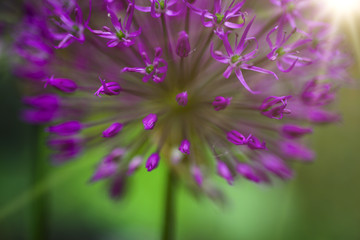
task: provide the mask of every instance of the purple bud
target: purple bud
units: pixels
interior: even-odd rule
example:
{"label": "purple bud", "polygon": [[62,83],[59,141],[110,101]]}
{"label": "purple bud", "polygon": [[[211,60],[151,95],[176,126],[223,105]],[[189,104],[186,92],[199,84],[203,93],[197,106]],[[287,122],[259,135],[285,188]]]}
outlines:
{"label": "purple bud", "polygon": [[120,85],[116,82],[110,82],[106,83],[104,79],[103,81],[99,76],[102,86],[93,94],[99,97],[102,97],[99,95],[103,94],[108,95],[110,96],[115,95],[121,94],[120,93],[122,89]]}
{"label": "purple bud", "polygon": [[285,126],[284,124],[281,130],[283,135],[288,138],[290,139],[299,138],[305,135],[306,134],[312,133],[312,129],[310,128],[305,128],[295,125],[286,124]]}
{"label": "purple bud", "polygon": [[215,99],[212,104],[216,112],[217,111],[224,110],[231,102],[232,98],[226,98],[221,96],[217,96],[216,98],[215,96]]}
{"label": "purple bud", "polygon": [[121,157],[125,154],[126,150],[122,148],[117,148],[113,149],[106,157],[105,155],[103,162],[105,163],[118,162],[120,157]]}
{"label": "purple bud", "polygon": [[119,199],[122,195],[123,196],[125,189],[126,178],[122,175],[117,175],[112,181],[110,185],[109,193],[111,198],[115,199]]}
{"label": "purple bud", "polygon": [[187,154],[189,155],[190,153],[190,145],[191,145],[189,141],[186,139],[184,139],[181,143],[179,147],[179,149],[182,153]]}
{"label": "purple bud", "polygon": [[247,144],[249,148],[253,150],[260,149],[266,149],[266,144],[263,140],[263,142],[260,142],[260,140],[254,136],[253,136],[250,134],[247,139]]}
{"label": "purple bud", "polygon": [[127,175],[131,175],[135,172],[134,171],[138,169],[142,163],[143,159],[141,158],[143,157],[137,156],[133,158],[130,162],[128,166],[128,167]]}
{"label": "purple bud", "polygon": [[157,115],[152,113],[148,115],[142,120],[144,127],[145,130],[152,130],[154,128],[157,121]]}
{"label": "purple bud", "polygon": [[279,177],[283,179],[288,179],[292,178],[293,174],[292,171],[281,159],[274,155],[268,154],[261,156],[261,161],[264,167],[269,171],[275,174]]}
{"label": "purple bud", "polygon": [[154,154],[150,155],[146,163],[146,165],[147,171],[151,171],[157,167],[160,159],[160,157],[159,153],[152,153]]}
{"label": "purple bud", "polygon": [[51,157],[53,161],[53,162],[57,164],[62,163],[76,157],[80,153],[81,149],[81,140],[78,138],[60,138],[56,139],[52,139],[48,141],[48,145],[53,149],[57,151],[57,153],[53,154]]}
{"label": "purple bud", "polygon": [[247,140],[244,135],[243,135],[237,131],[235,130],[233,130],[227,133],[227,137],[228,141],[236,145],[245,145],[247,142]]}
{"label": "purple bud", "polygon": [[193,167],[192,165],[191,172],[192,174],[194,179],[199,186],[201,187],[203,183],[203,176],[201,171],[200,168],[194,165]]}
{"label": "purple bud", "polygon": [[234,180],[231,172],[225,163],[221,161],[218,161],[217,166],[217,170],[219,175],[225,179],[231,186]]}
{"label": "purple bud", "polygon": [[181,31],[180,33],[179,31],[179,37],[177,43],[176,49],[176,53],[179,57],[183,58],[188,56],[190,52],[190,44],[188,35],[185,31]]}
{"label": "purple bud", "polygon": [[46,80],[45,87],[49,84],[63,92],[70,93],[74,92],[77,88],[77,84],[73,81],[69,79],[61,78],[54,78],[52,75],[52,77]]}
{"label": "purple bud", "polygon": [[257,173],[250,165],[243,163],[239,163],[236,168],[237,172],[244,177],[249,180],[254,182],[259,183],[264,180],[262,180],[262,179]]}
{"label": "purple bud", "polygon": [[54,126],[51,126],[48,128],[48,132],[58,134],[56,135],[65,136],[72,135],[77,133],[81,130],[83,126],[82,125],[79,121],[68,121]]}
{"label": "purple bud", "polygon": [[283,153],[287,156],[291,158],[300,159],[306,161],[311,161],[313,160],[315,156],[314,152],[309,149],[306,147],[296,142],[292,142],[288,141],[287,142],[283,142],[280,144],[280,148]]}
{"label": "purple bud", "polygon": [[22,116],[24,120],[30,123],[36,124],[40,124],[47,123],[53,120],[56,116],[56,111],[43,109],[28,109],[23,112]]}
{"label": "purple bud", "polygon": [[313,122],[316,123],[327,123],[336,122],[340,120],[340,116],[338,114],[329,112],[324,110],[318,109],[313,109],[308,112],[308,119]]}
{"label": "purple bud", "polygon": [[261,114],[270,118],[274,119],[278,119],[278,120],[283,118],[283,114],[287,114],[291,112],[290,110],[286,109],[287,104],[287,100],[292,97],[290,96],[286,96],[280,97],[272,96],[265,99],[260,107]]}
{"label": "purple bud", "polygon": [[177,101],[179,105],[184,106],[186,106],[188,101],[188,96],[186,91],[178,94],[177,93],[176,100]]}
{"label": "purple bud", "polygon": [[123,126],[123,124],[116,122],[112,124],[107,128],[107,129],[103,131],[103,137],[106,138],[110,138],[115,136],[122,130]]}
{"label": "purple bud", "polygon": [[108,178],[112,176],[116,173],[118,168],[118,164],[114,162],[107,163],[101,162],[103,163],[100,163],[91,179],[92,182],[100,180],[106,178]]}
{"label": "purple bud", "polygon": [[55,110],[59,107],[60,102],[60,98],[56,95],[52,94],[42,94],[44,95],[40,95],[32,97],[27,97],[23,99],[24,103],[33,107],[42,109]]}

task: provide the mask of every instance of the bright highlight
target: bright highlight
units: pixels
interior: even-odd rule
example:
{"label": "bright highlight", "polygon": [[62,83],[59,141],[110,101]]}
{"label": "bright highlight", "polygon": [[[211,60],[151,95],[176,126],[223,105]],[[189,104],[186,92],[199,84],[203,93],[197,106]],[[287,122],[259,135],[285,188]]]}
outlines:
{"label": "bright highlight", "polygon": [[360,1],[358,0],[340,0],[342,1],[336,0],[322,0],[322,1],[327,12],[329,12],[333,13],[337,15],[344,15],[357,12],[360,12]]}

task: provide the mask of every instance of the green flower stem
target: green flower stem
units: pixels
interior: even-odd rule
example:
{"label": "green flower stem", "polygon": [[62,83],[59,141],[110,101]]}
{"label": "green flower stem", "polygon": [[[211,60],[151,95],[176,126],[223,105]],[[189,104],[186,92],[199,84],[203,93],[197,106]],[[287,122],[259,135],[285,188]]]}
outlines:
{"label": "green flower stem", "polygon": [[175,238],[175,203],[176,181],[176,177],[174,173],[170,168],[168,174],[166,181],[165,202],[165,209],[164,213],[163,222],[162,240],[174,240]]}

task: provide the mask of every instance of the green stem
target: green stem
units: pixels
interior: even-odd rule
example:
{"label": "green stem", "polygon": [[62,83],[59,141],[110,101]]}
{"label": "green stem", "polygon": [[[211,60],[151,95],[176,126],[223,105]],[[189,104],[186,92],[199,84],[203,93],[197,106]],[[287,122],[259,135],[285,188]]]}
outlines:
{"label": "green stem", "polygon": [[[44,148],[44,140],[43,133],[44,135],[44,130],[42,126],[32,126],[31,143],[31,165],[32,177],[31,181],[32,187],[35,187],[40,181],[44,180],[47,172],[47,164],[46,164],[42,149]],[[49,233],[49,221],[48,212],[49,204],[48,197],[45,193],[37,199],[32,203],[31,210],[31,239],[36,240],[44,240],[48,239]]]}
{"label": "green stem", "polygon": [[165,210],[163,219],[162,240],[174,240],[175,238],[175,199],[176,177],[171,169],[169,169],[169,170],[166,183],[165,202]]}

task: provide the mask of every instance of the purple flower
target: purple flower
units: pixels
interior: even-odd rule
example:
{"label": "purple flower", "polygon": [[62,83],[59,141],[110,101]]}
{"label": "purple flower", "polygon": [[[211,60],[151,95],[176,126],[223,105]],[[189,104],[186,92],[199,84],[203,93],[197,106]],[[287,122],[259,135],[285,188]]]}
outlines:
{"label": "purple flower", "polygon": [[75,92],[78,86],[77,85],[75,82],[69,79],[63,78],[54,78],[54,76],[51,76],[50,78],[46,80],[45,85],[44,87],[46,88],[48,84],[56,88],[61,91],[68,93],[72,93]]}
{"label": "purple flower", "polygon": [[232,185],[234,180],[231,172],[228,167],[224,162],[220,161],[218,161],[217,164],[217,170],[219,175],[223,178],[231,185]]}
{"label": "purple flower", "polygon": [[123,124],[116,122],[112,124],[107,128],[107,129],[103,131],[103,137],[106,138],[111,138],[115,136],[122,130],[123,126]]}
{"label": "purple flower", "polygon": [[179,35],[177,42],[176,49],[176,53],[179,57],[183,58],[188,56],[190,52],[191,48],[190,47],[189,37],[187,33],[184,31],[180,31],[178,35]]}
{"label": "purple flower", "polygon": [[[18,25],[13,27],[14,45],[10,51],[17,55],[13,71],[17,76],[29,80],[21,82],[22,87],[30,97],[25,97],[24,102],[27,106],[22,113],[23,120],[36,124],[48,124],[49,128],[48,144],[52,151],[51,158],[54,163],[62,163],[78,157],[81,153],[96,146],[108,147],[114,149],[100,161],[92,177],[92,181],[103,179],[109,181],[109,195],[117,198],[123,195],[126,180],[143,164],[150,151],[157,150],[146,159],[145,166],[149,172],[158,167],[160,156],[165,156],[164,167],[168,167],[186,182],[193,182],[201,187],[196,189],[219,201],[221,193],[212,187],[211,178],[203,180],[214,171],[232,185],[236,173],[244,179],[258,183],[268,183],[273,175],[285,180],[294,176],[289,163],[294,160],[311,161],[315,155],[302,141],[301,137],[312,132],[316,125],[341,120],[330,105],[340,86],[349,79],[347,71],[352,62],[351,57],[342,51],[341,39],[330,36],[331,24],[317,24],[304,18],[318,12],[313,6],[305,3],[307,13],[303,14],[302,4],[292,0],[270,0],[278,7],[268,8],[271,4],[245,4],[245,1],[163,0],[135,1],[109,1],[48,0],[42,5],[30,0],[23,19]],[[268,18],[255,18],[259,13],[267,10],[274,11]],[[126,124],[126,131],[119,135]],[[83,13],[89,16],[84,21]]]}
{"label": "purple flower", "polygon": [[[259,48],[257,40],[253,37],[248,38],[247,35],[252,24],[255,18],[253,18],[247,26],[244,31],[239,43],[235,42],[235,46],[234,51],[231,47],[229,42],[228,37],[229,32],[225,34],[222,40],[228,56],[219,51],[214,51],[213,42],[211,45],[211,54],[214,59],[219,62],[229,65],[223,75],[225,78],[229,78],[232,72],[234,71],[238,79],[243,86],[250,92],[254,94],[257,93],[250,89],[243,76],[241,69],[243,69],[273,75],[277,80],[278,78],[274,72],[248,64],[247,62],[254,58]],[[247,49],[250,41],[255,41],[256,47],[252,50]],[[248,53],[244,54],[245,50]]]}
{"label": "purple flower", "polygon": [[79,121],[68,121],[54,126],[50,126],[48,129],[48,132],[58,134],[56,135],[63,136],[73,135],[75,134],[82,130],[83,126],[82,125]]}
{"label": "purple flower", "polygon": [[175,16],[179,15],[182,11],[182,9],[178,10],[172,10],[168,8],[173,7],[176,5],[176,4],[178,0],[150,0],[151,4],[151,6],[147,7],[135,5],[135,8],[140,11],[143,12],[150,12],[152,17],[157,18],[158,18],[163,14],[167,15],[168,16]]}
{"label": "purple flower", "polygon": [[[271,51],[267,56],[271,61],[276,61],[278,69],[283,72],[289,72],[296,66],[303,66],[308,65],[312,63],[311,59],[307,57],[302,57],[295,55],[298,51],[296,50],[302,47],[307,43],[311,42],[311,39],[301,39],[297,41],[290,44],[285,45],[291,37],[296,31],[295,29],[288,35],[284,32],[283,28],[284,23],[282,22],[270,31],[267,36],[266,39]],[[276,32],[276,39],[274,43],[271,39],[271,36]]]}
{"label": "purple flower", "polygon": [[120,94],[120,93],[122,89],[118,83],[114,82],[110,82],[106,83],[104,79],[103,81],[99,76],[102,86],[93,94],[99,97],[102,97],[99,95],[103,94],[111,96]]}
{"label": "purple flower", "polygon": [[283,114],[288,114],[292,112],[288,109],[286,109],[287,105],[287,100],[293,96],[284,96],[280,97],[272,96],[267,98],[263,101],[263,102],[260,107],[260,110],[261,114],[270,118],[279,120],[283,118]]}
{"label": "purple flower", "polygon": [[[160,58],[162,54],[162,49],[158,47],[155,50],[155,57],[153,61],[154,62],[151,62],[146,52],[140,48],[139,50],[142,58],[146,65],[146,67],[142,68],[134,68],[126,67],[121,70],[124,72],[136,72],[144,75],[143,80],[144,82],[148,82],[151,78],[154,82],[158,83],[163,82],[166,76],[167,68],[167,64],[165,60],[161,58]],[[161,65],[163,66],[158,66]]]}
{"label": "purple flower", "polygon": [[231,98],[226,98],[221,96],[218,96],[214,98],[216,99],[212,102],[212,104],[215,110],[216,111],[224,110],[231,102],[232,98],[230,97]]}
{"label": "purple flower", "polygon": [[145,130],[152,130],[154,128],[157,121],[158,120],[156,114],[151,113],[151,114],[148,115],[142,120],[144,127]]}
{"label": "purple flower", "polygon": [[183,153],[189,155],[190,153],[190,141],[189,141],[186,139],[184,139],[181,143],[179,147],[179,150]]}
{"label": "purple flower", "polygon": [[146,163],[146,167],[149,172],[156,168],[157,168],[157,167],[159,163],[160,157],[159,153],[154,153],[150,155]]}
{"label": "purple flower", "polygon": [[[202,10],[193,6],[185,1],[188,7],[189,7],[197,14],[201,15],[202,19],[202,23],[205,27],[214,28],[215,33],[221,38],[224,36],[225,31],[225,27],[232,29],[236,29],[244,27],[245,22],[245,14],[240,11],[245,2],[245,0],[235,4],[235,0],[232,0],[230,4],[226,9],[222,6],[221,0],[214,0],[214,14],[207,10]],[[241,18],[241,23],[233,23],[240,18]]]}
{"label": "purple flower", "polygon": [[188,95],[186,91],[178,94],[177,93],[176,99],[177,103],[181,106],[186,106],[188,101]]}
{"label": "purple flower", "polygon": [[134,12],[134,5],[132,1],[128,6],[125,18],[124,19],[124,23],[122,24],[121,18],[118,18],[113,10],[108,6],[107,10],[113,25],[114,31],[112,31],[108,26],[103,26],[103,30],[94,30],[90,29],[92,32],[102,38],[109,39],[107,43],[107,47],[113,47],[120,46],[129,47],[135,43],[134,39],[141,34],[141,27],[136,31],[130,33],[131,24]]}

